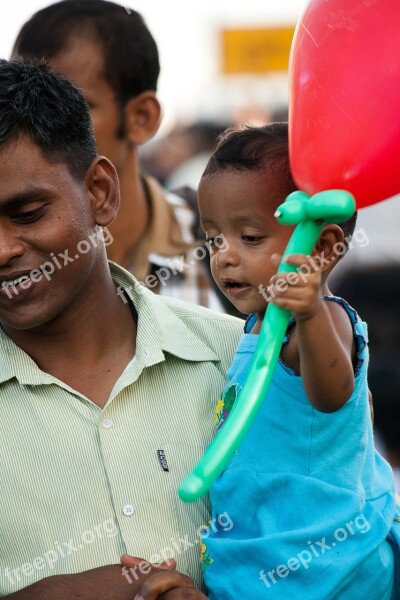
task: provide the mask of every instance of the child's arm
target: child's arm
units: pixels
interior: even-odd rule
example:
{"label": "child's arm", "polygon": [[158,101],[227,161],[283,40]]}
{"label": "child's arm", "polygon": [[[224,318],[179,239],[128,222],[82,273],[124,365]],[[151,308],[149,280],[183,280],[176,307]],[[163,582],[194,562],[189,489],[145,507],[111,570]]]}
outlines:
{"label": "child's arm", "polygon": [[[175,570],[176,562],[172,557],[163,563],[156,565],[152,565],[154,572],[154,567],[158,567],[158,572],[149,576],[142,584],[134,599],[135,600],[207,600],[207,597],[194,588],[192,579]],[[146,571],[148,572],[149,562],[125,554],[121,558],[121,565],[126,568],[130,569],[130,572],[134,574],[137,570],[141,570],[146,564]]]}
{"label": "child's arm", "polygon": [[[350,397],[354,389],[354,374],[352,362],[353,334],[350,322],[344,310],[333,302],[322,301],[323,292],[321,271],[312,269],[310,265],[309,273],[303,268],[301,274],[281,273],[274,275],[271,279],[271,302],[290,311],[296,319],[296,326],[290,340],[288,349],[291,365],[300,371],[305,389],[310,402],[316,408],[325,412],[333,412],[342,407]],[[297,267],[310,264],[306,256],[297,254],[286,257],[286,262]]]}

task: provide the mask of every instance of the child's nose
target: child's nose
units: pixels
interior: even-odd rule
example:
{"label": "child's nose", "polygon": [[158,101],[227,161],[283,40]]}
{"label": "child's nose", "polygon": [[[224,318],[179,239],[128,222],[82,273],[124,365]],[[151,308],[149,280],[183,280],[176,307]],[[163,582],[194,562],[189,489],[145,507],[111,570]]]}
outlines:
{"label": "child's nose", "polygon": [[225,249],[220,249],[216,256],[216,262],[218,267],[224,268],[228,266],[238,266],[240,258],[239,254],[232,245],[228,245],[230,246]]}

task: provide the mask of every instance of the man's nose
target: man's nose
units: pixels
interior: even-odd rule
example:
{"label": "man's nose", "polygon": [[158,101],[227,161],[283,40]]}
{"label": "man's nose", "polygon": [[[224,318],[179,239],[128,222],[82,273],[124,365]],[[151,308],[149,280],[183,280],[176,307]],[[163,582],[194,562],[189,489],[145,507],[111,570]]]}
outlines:
{"label": "man's nose", "polygon": [[25,246],[21,239],[16,235],[12,228],[0,224],[0,267],[6,266],[14,259],[22,256],[25,252]]}

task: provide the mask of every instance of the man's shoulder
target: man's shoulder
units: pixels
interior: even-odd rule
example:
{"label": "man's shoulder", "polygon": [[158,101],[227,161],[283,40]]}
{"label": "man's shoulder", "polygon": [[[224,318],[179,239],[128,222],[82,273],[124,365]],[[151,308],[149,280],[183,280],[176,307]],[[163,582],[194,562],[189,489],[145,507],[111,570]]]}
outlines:
{"label": "man's shoulder", "polygon": [[230,358],[243,332],[244,322],[243,320],[224,313],[219,312],[175,298],[164,296],[155,296],[154,294],[153,299],[161,310],[171,311],[194,335],[200,339],[208,346],[213,349],[218,356]]}
{"label": "man's shoulder", "polygon": [[147,195],[151,203],[153,212],[160,209],[160,203],[169,207],[171,216],[180,229],[184,241],[192,245],[200,239],[205,239],[200,226],[199,213],[197,201],[197,191],[187,186],[180,187],[173,190],[168,190],[162,187],[160,183],[153,177],[146,174],[141,177],[147,191]]}
{"label": "man's shoulder", "polygon": [[167,308],[173,312],[180,318],[189,322],[192,320],[199,320],[204,321],[206,327],[212,326],[212,324],[228,328],[233,331],[240,329],[239,330],[243,333],[244,322],[245,321],[236,317],[201,306],[176,298],[167,296],[157,296],[157,300],[162,302]]}
{"label": "man's shoulder", "polygon": [[[125,290],[139,314],[139,321],[149,334],[150,330],[156,339],[163,340],[166,348],[173,349],[179,356],[183,356],[182,349],[186,344],[190,347],[204,348],[206,354],[208,349],[224,363],[231,360],[237,344],[243,332],[244,321],[236,317],[209,309],[177,298],[155,294],[137,281],[132,275],[115,263],[109,262],[112,276],[117,287]],[[196,339],[203,343],[197,344]],[[140,315],[144,316],[141,321]]]}

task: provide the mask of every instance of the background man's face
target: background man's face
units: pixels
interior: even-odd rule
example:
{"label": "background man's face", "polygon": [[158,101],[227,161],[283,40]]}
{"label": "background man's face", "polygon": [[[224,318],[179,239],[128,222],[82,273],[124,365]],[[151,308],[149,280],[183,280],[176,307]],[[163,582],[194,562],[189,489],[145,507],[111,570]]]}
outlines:
{"label": "background man's face", "polygon": [[102,76],[103,66],[103,57],[101,48],[95,41],[87,40],[77,36],[72,36],[65,50],[64,50],[50,60],[55,70],[69,77],[75,85],[83,91],[91,110],[91,116],[94,128],[98,153],[106,156],[114,165],[120,174],[126,157],[128,145],[127,141],[118,137],[117,133],[120,122],[120,113],[114,91]]}

